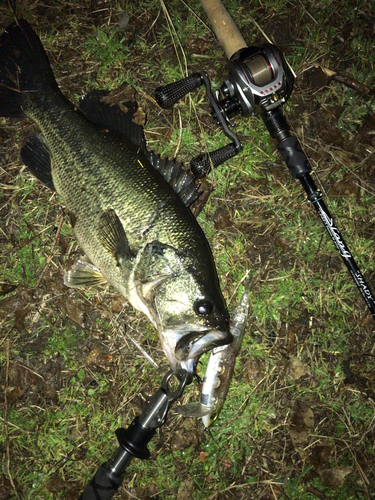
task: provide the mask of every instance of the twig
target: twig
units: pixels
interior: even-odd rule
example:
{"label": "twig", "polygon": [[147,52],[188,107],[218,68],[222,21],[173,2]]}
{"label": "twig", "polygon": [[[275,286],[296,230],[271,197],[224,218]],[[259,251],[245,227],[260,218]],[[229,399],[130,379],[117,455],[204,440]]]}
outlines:
{"label": "twig", "polygon": [[50,255],[49,255],[45,264],[36,282],[35,287],[36,288],[38,287],[50,263],[55,254],[53,252],[54,248],[56,245],[61,232],[62,227],[64,219],[64,215],[63,212],[60,216],[60,218],[58,226],[54,240],[51,248]]}
{"label": "twig", "polygon": [[9,375],[10,342],[8,338],[6,345],[6,372],[5,376],[4,399],[5,406],[4,413],[4,427],[6,442],[6,463],[7,473],[15,495],[18,500],[20,500],[10,469],[10,460],[9,437],[8,433],[7,410],[8,409],[7,402],[7,396]]}
{"label": "twig", "polygon": [[313,495],[321,500],[327,500],[327,497],[314,487],[311,485],[307,485],[306,490]]}
{"label": "twig", "polygon": [[340,74],[323,66],[319,65],[320,68],[326,76],[335,81],[355,90],[362,95],[374,95],[375,89],[370,88],[362,84],[350,76]]}
{"label": "twig", "polygon": [[250,486],[262,484],[269,485],[274,485],[278,487],[282,486],[284,484],[283,483],[275,481],[269,480],[263,480],[261,481],[254,481],[246,483],[240,484],[236,484],[234,483],[228,487],[227,487],[216,492],[211,496],[210,496],[208,500],[212,500],[219,497],[218,496],[219,494],[234,489],[242,488]]}

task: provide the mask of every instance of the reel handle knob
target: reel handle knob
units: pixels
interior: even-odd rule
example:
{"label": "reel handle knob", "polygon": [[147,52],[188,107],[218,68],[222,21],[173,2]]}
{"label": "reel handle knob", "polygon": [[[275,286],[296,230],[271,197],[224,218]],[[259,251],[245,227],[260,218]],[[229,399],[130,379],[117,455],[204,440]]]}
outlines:
{"label": "reel handle knob", "polygon": [[216,167],[238,154],[242,148],[239,149],[235,144],[232,143],[211,152],[200,155],[192,159],[190,163],[190,168],[193,174],[196,178],[200,178],[204,177],[208,175],[212,169],[212,166]]}
{"label": "reel handle knob", "polygon": [[167,109],[171,107],[183,97],[192,91],[200,87],[204,83],[200,73],[195,73],[185,78],[167,85],[158,87],[155,91],[155,99],[160,107],[164,109]]}

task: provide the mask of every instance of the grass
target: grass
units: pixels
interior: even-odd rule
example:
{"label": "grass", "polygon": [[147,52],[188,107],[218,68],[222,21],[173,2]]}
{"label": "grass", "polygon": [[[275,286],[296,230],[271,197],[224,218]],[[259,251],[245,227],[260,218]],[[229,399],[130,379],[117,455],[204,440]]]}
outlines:
{"label": "grass", "polygon": [[[198,219],[211,245],[224,295],[232,312],[243,290],[238,284],[248,268],[252,271],[251,316],[226,403],[210,435],[204,433],[200,420],[182,418],[174,409],[150,445],[151,460],[131,462],[124,484],[115,498],[205,499],[369,499],[375,496],[373,346],[373,323],[358,292],[298,182],[291,179],[259,117],[234,117],[245,151],[209,175],[215,190]],[[156,332],[142,314],[136,312],[111,289],[69,290],[62,283],[62,273],[80,253],[67,217],[62,219],[60,201],[22,169],[19,148],[34,129],[27,121],[1,119],[0,221],[1,309],[1,352],[2,462],[0,476],[7,498],[43,499],[76,498],[96,469],[116,451],[115,428],[128,425],[140,412],[168,369]],[[311,162],[314,178],[367,281],[374,282],[374,235],[373,94],[364,95],[322,75],[319,64],[374,88],[373,45],[370,2],[322,2],[315,5],[266,0],[254,6],[232,0],[225,3],[247,40],[252,43],[265,43],[253,20],[285,53],[298,76],[290,101],[284,109]],[[153,103],[154,88],[202,69],[208,70],[214,86],[219,87],[228,74],[225,57],[206,24],[206,17],[198,3],[143,1],[125,6],[130,18],[126,31],[119,30],[116,24],[124,9],[123,3],[66,6],[51,0],[54,15],[33,1],[22,14],[37,28],[63,91],[73,101],[90,88],[115,88],[127,81],[136,87],[140,104],[148,113],[146,135],[153,150],[187,163],[197,154],[223,146],[228,141],[213,121],[202,88],[164,112]],[[183,402],[200,400],[200,388],[195,382],[185,391]],[[0,9],[4,27],[12,19],[4,5]],[[133,343],[131,337],[153,359],[151,363]],[[346,195],[338,193],[340,184],[348,188]],[[198,368],[204,372],[208,353]],[[344,467],[352,468],[343,479]]]}

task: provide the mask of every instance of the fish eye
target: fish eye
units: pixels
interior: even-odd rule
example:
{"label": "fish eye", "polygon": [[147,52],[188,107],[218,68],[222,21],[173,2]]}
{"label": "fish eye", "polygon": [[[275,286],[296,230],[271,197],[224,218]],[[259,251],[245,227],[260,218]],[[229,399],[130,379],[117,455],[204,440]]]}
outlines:
{"label": "fish eye", "polygon": [[213,304],[209,300],[203,299],[198,299],[194,304],[194,309],[196,313],[200,316],[205,316],[210,314],[213,310]]}

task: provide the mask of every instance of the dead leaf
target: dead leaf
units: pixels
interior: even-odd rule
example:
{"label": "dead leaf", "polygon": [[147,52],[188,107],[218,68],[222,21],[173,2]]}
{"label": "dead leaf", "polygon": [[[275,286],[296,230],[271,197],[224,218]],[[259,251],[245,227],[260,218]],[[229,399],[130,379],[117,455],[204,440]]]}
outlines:
{"label": "dead leaf", "polygon": [[305,375],[310,375],[310,371],[307,365],[302,362],[299,358],[293,355],[289,355],[289,359],[285,365],[285,375],[288,379],[292,380],[296,380],[300,378]]}
{"label": "dead leaf", "polygon": [[95,366],[105,371],[108,371],[110,363],[112,360],[112,355],[101,351],[97,348],[93,348],[87,356],[85,362],[86,365],[91,366]]}
{"label": "dead leaf", "polygon": [[199,455],[199,461],[204,462],[205,462],[205,458],[207,455],[207,453],[203,451],[201,451]]}
{"label": "dead leaf", "polygon": [[320,65],[319,67],[320,67],[323,72],[326,76],[331,77],[335,75],[336,73],[335,71],[331,70],[328,68]]}
{"label": "dead leaf", "polygon": [[19,386],[15,386],[17,387],[8,387],[6,391],[7,403],[7,405],[11,406],[14,402],[15,403],[18,398],[23,394]]}
{"label": "dead leaf", "polygon": [[118,295],[114,297],[111,302],[111,311],[114,313],[120,313],[122,310],[126,302],[126,301],[122,295]]}
{"label": "dead leaf", "polygon": [[354,196],[357,196],[360,189],[358,183],[358,179],[353,176],[349,176],[348,178],[337,183],[330,188],[329,193],[330,197]]}
{"label": "dead leaf", "polygon": [[312,448],[312,451],[310,461],[313,466],[317,469],[322,468],[322,466],[327,465],[333,447],[332,445],[317,445]]}
{"label": "dead leaf", "polygon": [[75,323],[82,326],[84,319],[84,312],[76,303],[74,299],[65,296],[58,300],[57,303],[58,307]]}
{"label": "dead leaf", "polygon": [[353,468],[349,466],[337,466],[330,469],[326,469],[319,472],[319,476],[321,480],[323,485],[337,489],[341,489],[344,485],[347,477],[352,472]]}
{"label": "dead leaf", "polygon": [[299,454],[302,460],[306,460],[308,452],[305,449],[309,442],[310,435],[314,427],[314,415],[312,410],[307,405],[300,401],[297,401],[294,406],[294,409],[289,419],[289,432],[294,448]]}
{"label": "dead leaf", "polygon": [[184,430],[184,432],[176,431],[173,435],[170,442],[171,449],[175,451],[179,450],[183,450],[191,446],[192,446],[196,449],[200,446],[201,439],[198,433],[193,431],[191,427],[189,430]]}
{"label": "dead leaf", "polygon": [[194,490],[194,483],[192,479],[184,479],[186,480],[182,481],[179,487],[177,495],[177,500],[191,500]]}

